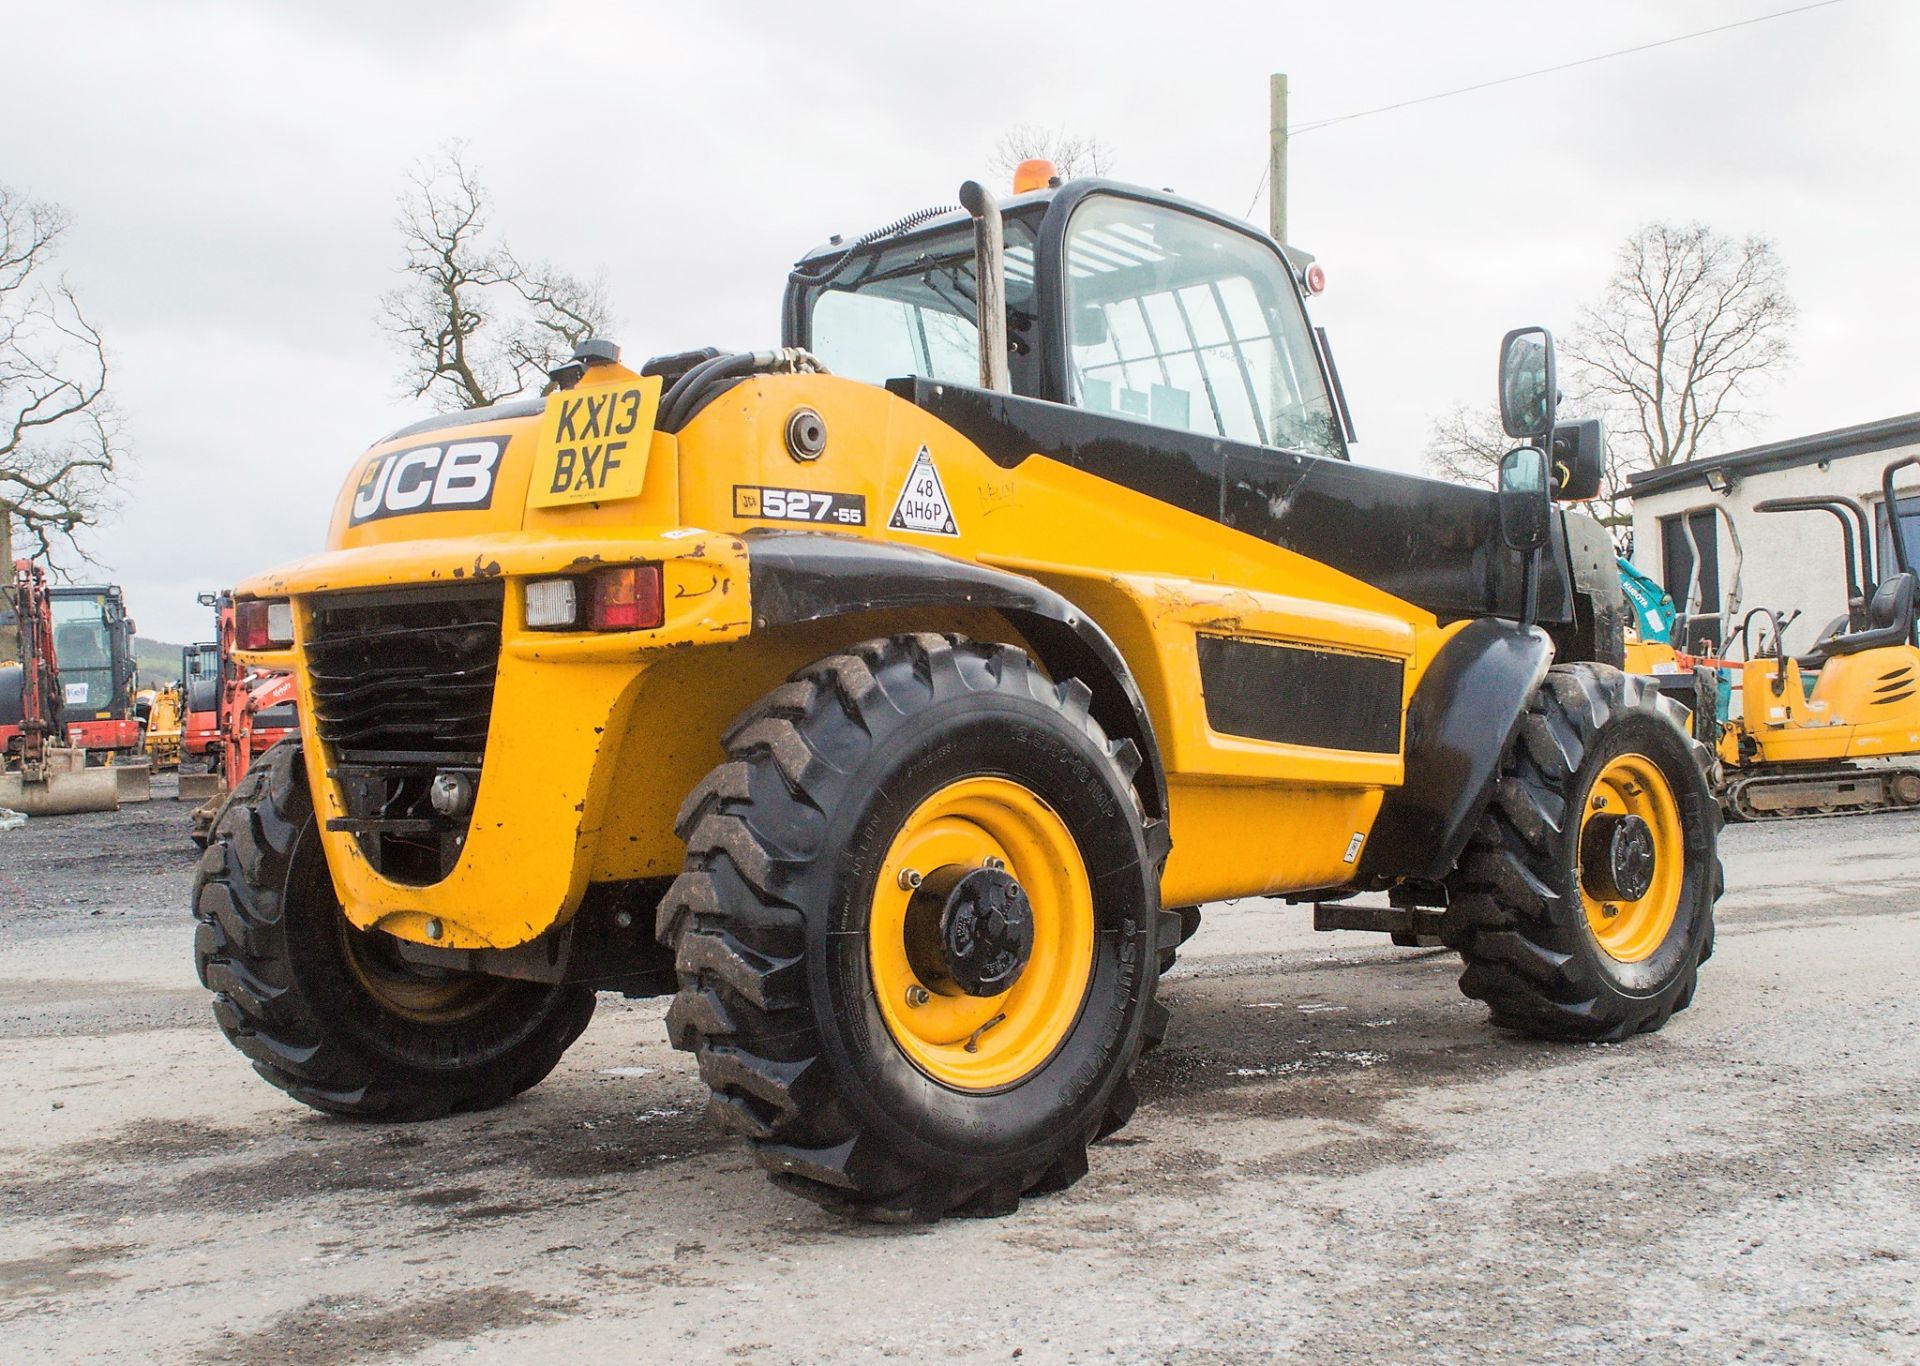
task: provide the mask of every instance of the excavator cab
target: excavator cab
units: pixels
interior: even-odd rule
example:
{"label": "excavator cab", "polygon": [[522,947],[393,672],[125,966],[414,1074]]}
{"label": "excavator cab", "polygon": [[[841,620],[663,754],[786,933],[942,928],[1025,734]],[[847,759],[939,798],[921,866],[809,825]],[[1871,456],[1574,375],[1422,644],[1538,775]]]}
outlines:
{"label": "excavator cab", "polygon": [[23,559],[13,565],[15,620],[20,635],[21,661],[0,675],[0,806],[36,816],[116,810],[122,797],[114,772],[87,766],[85,749],[68,738],[64,687],[52,598],[43,567]]}

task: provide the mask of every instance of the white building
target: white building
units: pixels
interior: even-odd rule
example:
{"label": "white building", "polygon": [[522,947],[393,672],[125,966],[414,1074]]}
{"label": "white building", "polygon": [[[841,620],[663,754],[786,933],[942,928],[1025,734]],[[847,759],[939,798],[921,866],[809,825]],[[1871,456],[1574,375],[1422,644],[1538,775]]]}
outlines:
{"label": "white building", "polygon": [[[1920,456],[1920,412],[1636,474],[1630,478],[1635,566],[1664,586],[1682,610],[1694,613],[1688,639],[1724,641],[1748,610],[1759,607],[1801,614],[1784,632],[1787,650],[1804,654],[1827,624],[1847,611],[1846,571],[1840,521],[1825,511],[1758,512],[1755,505],[1778,497],[1843,495],[1862,503],[1871,522],[1877,578],[1894,572],[1887,511],[1881,491],[1882,470],[1903,455]],[[1898,512],[1910,558],[1920,565],[1920,465],[1896,474]],[[1700,575],[1695,584],[1693,545],[1700,546]]]}

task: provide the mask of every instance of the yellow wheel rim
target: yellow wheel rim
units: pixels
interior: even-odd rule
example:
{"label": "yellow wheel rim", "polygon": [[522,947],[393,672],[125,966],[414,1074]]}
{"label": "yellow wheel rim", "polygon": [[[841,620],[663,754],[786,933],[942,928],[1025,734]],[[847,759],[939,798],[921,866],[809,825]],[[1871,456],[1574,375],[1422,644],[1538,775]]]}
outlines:
{"label": "yellow wheel rim", "polygon": [[410,969],[377,937],[378,931],[361,931],[347,922],[343,913],[335,911],[346,965],[362,988],[388,1011],[417,1024],[448,1025],[467,1020],[498,998],[509,985],[502,980],[449,974],[438,976]]}
{"label": "yellow wheel rim", "polygon": [[[958,1090],[985,1091],[1017,1084],[1042,1067],[1073,1029],[1093,971],[1094,907],[1086,865],[1066,824],[1050,805],[1017,781],[980,776],[953,783],[930,796],[911,813],[889,847],[873,897],[869,923],[869,964],[880,1012],[895,1043],[929,1078]],[[1024,969],[1007,990],[993,996],[969,996],[953,985],[922,981],[910,961],[907,943],[910,873],[925,875],[950,864],[969,869],[991,866],[997,859],[1026,892],[1032,911],[1034,941]]]}
{"label": "yellow wheel rim", "polygon": [[1660,947],[1671,929],[1678,909],[1685,869],[1684,840],[1678,806],[1669,783],[1652,760],[1635,752],[1614,757],[1598,774],[1588,794],[1582,820],[1582,834],[1597,815],[1636,816],[1646,823],[1653,841],[1654,871],[1646,893],[1636,899],[1596,897],[1589,886],[1588,870],[1580,869],[1580,884],[1588,926],[1599,947],[1617,962],[1630,963],[1646,959]]}

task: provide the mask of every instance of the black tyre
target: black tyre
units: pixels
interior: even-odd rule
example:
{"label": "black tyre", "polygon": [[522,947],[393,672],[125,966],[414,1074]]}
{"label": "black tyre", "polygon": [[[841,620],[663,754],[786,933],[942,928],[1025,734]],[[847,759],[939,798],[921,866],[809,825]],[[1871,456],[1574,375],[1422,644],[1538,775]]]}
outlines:
{"label": "black tyre", "polygon": [[1154,1000],[1158,946],[1157,879],[1130,779],[1141,758],[1132,742],[1110,742],[1088,714],[1085,684],[1048,681],[1019,648],[920,634],[867,643],[806,668],[743,716],[724,739],[729,756],[684,803],[677,828],[688,844],[688,864],[659,907],[659,938],[675,951],[681,989],[667,1016],[672,1043],[697,1055],[714,1120],[748,1139],[758,1160],[786,1189],[865,1218],[896,1221],[1011,1212],[1023,1195],[1065,1188],[1086,1172],[1088,1143],[1125,1123],[1136,1105],[1128,1075],[1142,1048],[1164,1030],[1165,1012]]}
{"label": "black tyre", "polygon": [[1699,965],[1712,953],[1714,905],[1722,886],[1716,847],[1721,814],[1711,792],[1712,753],[1688,733],[1684,711],[1644,681],[1601,664],[1554,666],[1521,721],[1493,801],[1450,880],[1444,938],[1466,960],[1460,989],[1490,1006],[1495,1024],[1541,1036],[1610,1042],[1657,1029],[1693,999]]}
{"label": "black tyre", "polygon": [[194,881],[195,955],[200,981],[214,993],[213,1012],[222,1030],[265,1079],[307,1105],[330,1113],[388,1121],[416,1121],[493,1107],[540,1082],[587,1025],[596,1003],[592,991],[411,968],[392,953],[388,936],[352,928],[339,906],[324,862],[300,745],[287,740],[256,761],[217,817]]}
{"label": "black tyre", "polygon": [[1163,977],[1176,964],[1179,948],[1197,932],[1202,918],[1201,907],[1180,907],[1162,915],[1163,930],[1171,930],[1178,937],[1170,944],[1164,931],[1158,955],[1158,971]]}

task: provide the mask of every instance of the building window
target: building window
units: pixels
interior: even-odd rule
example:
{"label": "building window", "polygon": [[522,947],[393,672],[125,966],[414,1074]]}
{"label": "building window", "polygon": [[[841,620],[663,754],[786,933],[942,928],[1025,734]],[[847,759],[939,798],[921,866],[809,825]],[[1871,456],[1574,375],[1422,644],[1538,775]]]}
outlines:
{"label": "building window", "polygon": [[[1691,646],[1704,641],[1717,651],[1725,636],[1725,626],[1719,614],[1724,610],[1718,570],[1717,517],[1711,509],[1660,518],[1664,586],[1684,617],[1684,638],[1673,642],[1679,646]],[[1698,592],[1694,592],[1694,544],[1699,545],[1700,565]],[[1687,533],[1691,529],[1692,544]]]}
{"label": "building window", "polygon": [[[1898,518],[1908,564],[1920,563],[1920,496],[1897,497]],[[1886,503],[1882,500],[1875,503],[1877,578],[1883,580],[1899,570],[1893,551]]]}

